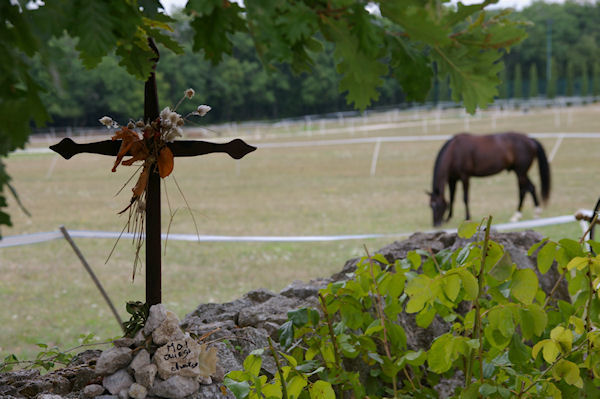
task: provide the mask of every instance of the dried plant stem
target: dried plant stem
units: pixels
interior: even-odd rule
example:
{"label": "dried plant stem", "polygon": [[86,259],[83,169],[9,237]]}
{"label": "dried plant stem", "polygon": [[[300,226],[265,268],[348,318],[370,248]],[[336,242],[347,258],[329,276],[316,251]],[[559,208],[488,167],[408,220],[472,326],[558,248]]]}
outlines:
{"label": "dried plant stem", "polygon": [[200,236],[199,231],[199,229],[196,220],[193,214],[190,206],[185,196],[176,179],[174,174],[172,174],[173,180],[184,201],[189,212],[195,227],[196,233],[199,241]]}
{"label": "dried plant stem", "polygon": [[60,225],[60,230],[65,238],[71,246],[95,284],[98,289],[108,305],[116,319],[119,324],[120,328],[125,332],[124,326],[122,321],[117,311],[105,290],[93,271],[78,248],[65,227]]}

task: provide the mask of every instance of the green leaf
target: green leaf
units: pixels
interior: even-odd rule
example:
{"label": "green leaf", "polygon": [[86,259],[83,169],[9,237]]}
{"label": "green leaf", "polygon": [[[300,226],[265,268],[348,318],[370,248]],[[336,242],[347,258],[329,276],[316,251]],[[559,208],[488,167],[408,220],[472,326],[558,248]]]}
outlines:
{"label": "green leaf", "polygon": [[236,381],[226,376],[223,383],[234,395],[238,399],[243,399],[247,398],[250,392],[250,387],[248,381]]}
{"label": "green leaf", "polygon": [[336,359],[335,358],[335,354],[333,346],[331,343],[326,341],[322,341],[321,344],[320,348],[321,354],[325,362],[335,364]]}
{"label": "green leaf", "polygon": [[571,239],[564,238],[559,241],[560,246],[566,250],[567,254],[570,258],[579,257],[585,257],[585,252],[583,251],[582,244],[575,240]]}
{"label": "green leaf", "polygon": [[540,247],[546,243],[547,243],[549,239],[547,238],[545,238],[541,241],[531,246],[527,253],[529,255],[527,256],[532,256],[535,251]]}
{"label": "green leaf", "polygon": [[431,284],[432,280],[428,277],[424,275],[419,275],[407,283],[405,290],[406,294],[410,296],[405,311],[408,313],[415,313],[421,310],[427,302],[431,299],[433,294],[431,288]]}
{"label": "green leaf", "polygon": [[367,328],[364,333],[364,335],[369,336],[370,336],[375,333],[380,331],[383,330],[383,327],[380,319],[375,319]]}
{"label": "green leaf", "polygon": [[553,363],[556,359],[559,353],[559,348],[557,344],[551,340],[545,340],[543,341],[544,343],[542,349],[542,353],[544,358],[546,362],[551,363]]}
{"label": "green leaf", "polygon": [[208,2],[198,1],[192,1],[185,6],[187,11],[197,16],[191,20],[190,24],[194,31],[194,37],[193,50],[196,51],[204,50],[205,56],[215,64],[221,61],[223,54],[232,54],[233,46],[230,36],[236,32],[245,30],[245,22],[242,16],[243,9],[236,3],[232,2],[225,3],[220,1],[214,2],[208,6]]}
{"label": "green leaf", "polygon": [[539,271],[544,275],[550,268],[554,260],[557,248],[555,243],[549,242],[542,247],[538,253],[537,258],[537,266]]}
{"label": "green leaf", "polygon": [[309,319],[309,308],[301,308],[299,309],[287,312],[288,319],[292,322],[294,326],[299,328],[304,326],[308,323]]}
{"label": "green leaf", "polygon": [[388,320],[386,320],[385,323],[388,336],[392,348],[398,351],[404,350],[406,347],[407,338],[403,327],[399,324],[391,322]]}
{"label": "green leaf", "polygon": [[458,236],[462,238],[468,239],[474,236],[479,226],[479,223],[470,221],[463,221],[458,228]]}
{"label": "green leaf", "polygon": [[289,365],[294,368],[298,365],[297,360],[292,356],[288,354],[282,353],[284,352],[279,352],[281,356],[282,356],[287,360]]}
{"label": "green leaf", "polygon": [[154,63],[151,59],[155,57],[154,53],[146,43],[142,44],[124,43],[118,47],[115,54],[120,57],[119,65],[120,65],[126,68],[127,72],[141,80],[147,80],[151,73]]}
{"label": "green leaf", "polygon": [[442,282],[442,288],[445,294],[449,300],[454,302],[458,296],[460,290],[461,284],[461,280],[459,276],[455,274],[448,274],[443,277]]}
{"label": "green leaf", "polygon": [[472,383],[465,388],[461,393],[460,395],[460,399],[478,399],[482,396],[479,393],[478,389],[480,385],[479,381]]}
{"label": "green leaf", "polygon": [[384,273],[385,278],[379,286],[381,294],[390,296],[392,298],[397,298],[401,295],[404,290],[406,277],[401,273]]}
{"label": "green leaf", "polygon": [[112,27],[121,23],[111,8],[110,2],[103,2],[91,1],[80,4],[74,11],[74,16],[75,20],[86,21],[86,24],[73,24],[69,33],[73,36],[80,37],[76,47],[80,53],[80,57],[84,66],[91,69],[99,64],[103,57],[109,53],[114,47],[118,40]]}
{"label": "green leaf", "polygon": [[421,264],[422,260],[421,261],[421,256],[415,251],[409,251],[406,256],[407,259],[411,262],[412,266],[413,269],[417,269]]}
{"label": "green leaf", "polygon": [[510,360],[513,364],[526,364],[530,358],[531,354],[531,349],[527,345],[523,344],[519,335],[515,334],[510,342],[508,355]]}
{"label": "green leaf", "polygon": [[564,380],[568,384],[573,385],[579,388],[583,388],[583,381],[581,377],[579,367],[574,363],[564,359],[561,359],[554,367],[552,371],[553,377],[557,380]]}
{"label": "green leaf", "polygon": [[313,383],[309,389],[310,397],[312,399],[335,399],[335,393],[330,383],[322,380],[319,380]]}
{"label": "green leaf", "polygon": [[519,269],[513,275],[511,286],[511,295],[524,304],[531,304],[538,289],[538,278],[534,271],[530,269]]}
{"label": "green leaf", "polygon": [[573,315],[569,317],[569,324],[574,326],[575,328],[575,332],[578,334],[583,334],[585,331],[585,324],[584,320],[580,318]]}
{"label": "green leaf", "polygon": [[469,300],[473,300],[477,297],[479,292],[479,288],[477,280],[469,271],[464,268],[460,269],[457,269],[462,282],[465,293],[465,299]]}
{"label": "green leaf", "polygon": [[342,77],[339,84],[339,92],[347,92],[346,99],[348,104],[353,103],[357,109],[363,110],[374,100],[376,101],[379,97],[379,93],[376,89],[384,83],[382,77],[386,75],[388,71],[387,65],[363,51],[359,47],[359,43],[353,35],[349,34],[351,28],[342,20],[327,19],[324,28],[328,37],[331,37],[336,44],[334,55],[337,63],[336,67],[337,71]]}
{"label": "green leaf", "polygon": [[478,391],[479,391],[480,394],[484,395],[484,397],[488,397],[493,394],[497,392],[497,387],[488,384],[484,384],[480,386]]}
{"label": "green leaf", "polygon": [[589,263],[589,258],[585,257],[576,257],[572,259],[571,260],[566,266],[567,270],[573,270],[571,269],[575,268],[578,270],[582,270],[586,267],[587,267],[590,262]]}
{"label": "green leaf", "polygon": [[510,342],[512,337],[507,337],[496,327],[498,326],[489,325],[484,328],[484,334],[485,336],[492,346],[498,349],[504,349]]}
{"label": "green leaf", "polygon": [[421,328],[427,328],[435,318],[436,312],[435,308],[432,306],[428,306],[416,315],[416,324]]}
{"label": "green leaf", "polygon": [[279,335],[279,342],[283,348],[287,348],[293,343],[294,337],[294,327],[293,322],[290,320],[281,325],[278,331]]}
{"label": "green leaf", "polygon": [[303,389],[307,384],[307,380],[304,376],[298,375],[294,375],[287,383],[287,392],[290,398],[298,398],[300,394]]}
{"label": "green leaf", "polygon": [[391,53],[392,59],[390,63],[393,75],[397,79],[401,86],[407,97],[407,101],[425,101],[431,89],[432,85],[433,72],[430,61],[422,51],[407,43],[402,38],[394,37],[391,40],[395,41]]}
{"label": "green leaf", "polygon": [[258,376],[259,374],[262,363],[262,359],[259,355],[255,355],[251,354],[251,355],[247,356],[243,363],[244,370],[254,376]]}
{"label": "green leaf", "polygon": [[550,336],[551,340],[555,342],[558,346],[562,354],[567,354],[571,351],[573,339],[573,335],[571,331],[561,326],[557,326],[551,331]]}
{"label": "green leaf", "polygon": [[513,263],[509,252],[504,252],[500,260],[492,267],[488,273],[490,275],[499,281],[504,281],[508,279],[511,275],[514,269],[514,263]]}
{"label": "green leaf", "polygon": [[547,324],[548,318],[542,307],[534,303],[519,309],[519,314],[521,330],[524,338],[527,339],[531,339],[534,335],[539,336],[543,333]]}
{"label": "green leaf", "polygon": [[429,369],[435,373],[443,373],[447,371],[451,368],[455,356],[453,346],[453,338],[451,334],[444,334],[436,339],[427,353],[427,357]]}

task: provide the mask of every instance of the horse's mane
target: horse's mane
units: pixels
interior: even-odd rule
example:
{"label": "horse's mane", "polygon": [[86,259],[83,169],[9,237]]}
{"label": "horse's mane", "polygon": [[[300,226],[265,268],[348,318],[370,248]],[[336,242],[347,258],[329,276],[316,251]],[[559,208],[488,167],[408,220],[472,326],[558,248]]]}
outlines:
{"label": "horse's mane", "polygon": [[[435,162],[434,166],[433,183],[432,192],[435,194],[441,194],[440,190],[436,187],[436,183],[439,184],[440,175],[441,163],[442,158],[448,147],[450,143],[454,138],[449,139],[442,147],[438,153]],[[441,182],[443,188],[445,183],[446,182]]]}

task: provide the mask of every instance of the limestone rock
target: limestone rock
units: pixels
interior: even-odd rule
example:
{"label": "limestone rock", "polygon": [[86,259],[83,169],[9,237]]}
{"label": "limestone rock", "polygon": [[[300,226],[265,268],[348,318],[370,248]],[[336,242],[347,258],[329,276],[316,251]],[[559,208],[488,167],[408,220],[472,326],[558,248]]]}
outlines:
{"label": "limestone rock", "polygon": [[133,339],[133,344],[135,347],[139,347],[144,345],[145,341],[145,337],[143,331],[143,329],[142,329],[138,331]]}
{"label": "limestone rock", "polygon": [[123,337],[113,341],[113,345],[117,347],[131,347],[134,343],[134,339],[132,338],[127,337]]}
{"label": "limestone rock", "polygon": [[103,381],[103,385],[112,395],[119,394],[123,390],[128,389],[133,384],[133,380],[129,374],[126,369],[122,369],[111,375],[104,377]]}
{"label": "limestone rock", "polygon": [[149,312],[149,316],[144,326],[143,333],[146,336],[150,335],[167,317],[167,312],[163,304],[157,304],[150,307]]}
{"label": "limestone rock", "polygon": [[165,381],[156,382],[150,393],[156,396],[172,399],[181,399],[198,391],[200,385],[194,378],[184,377],[176,374]]}
{"label": "limestone rock", "polygon": [[102,352],[96,363],[96,373],[100,375],[106,375],[111,374],[120,369],[126,366],[131,362],[132,354],[132,350],[125,347],[114,347]]}
{"label": "limestone rock", "polygon": [[154,382],[157,372],[157,366],[154,364],[149,364],[144,367],[135,371],[135,379],[138,384],[142,385],[147,388],[151,388],[153,386]]}
{"label": "limestone rock", "polygon": [[102,395],[105,390],[106,389],[102,386],[97,384],[92,384],[85,386],[83,390],[82,391],[82,395],[86,398],[93,398],[97,396]]}
{"label": "limestone rock", "polygon": [[176,315],[172,311],[167,311],[166,317],[163,321],[152,333],[152,338],[154,343],[158,345],[163,345],[170,341],[174,341],[184,339],[185,335],[179,326],[179,321]]}
{"label": "limestone rock", "polygon": [[128,393],[128,394],[131,398],[138,399],[142,399],[146,397],[148,393],[147,388],[142,385],[137,383],[133,383],[130,387]]}
{"label": "limestone rock", "polygon": [[157,366],[160,377],[165,380],[174,375],[179,375],[189,377],[197,377],[200,375],[199,358],[201,351],[200,345],[194,339],[185,339],[183,340],[172,341],[161,347],[155,352],[153,360]]}
{"label": "limestone rock", "polygon": [[86,350],[75,355],[70,362],[68,366],[74,366],[91,365],[96,363],[103,350],[95,349],[93,350]]}
{"label": "limestone rock", "polygon": [[204,377],[206,376],[199,376],[197,380],[199,383],[200,384],[204,385],[208,385],[212,384],[212,379],[210,376]]}
{"label": "limestone rock", "polygon": [[142,349],[135,355],[129,366],[134,372],[136,372],[151,363],[150,359],[150,355],[146,349]]}

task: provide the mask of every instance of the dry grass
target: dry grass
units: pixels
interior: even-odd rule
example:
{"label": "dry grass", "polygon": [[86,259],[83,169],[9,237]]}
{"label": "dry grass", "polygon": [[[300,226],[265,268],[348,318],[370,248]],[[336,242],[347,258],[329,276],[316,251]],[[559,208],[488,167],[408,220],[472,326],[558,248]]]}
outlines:
{"label": "dry grass", "polygon": [[[376,233],[394,234],[430,230],[431,216],[424,191],[430,188],[433,162],[441,141],[382,144],[375,177],[369,174],[374,144],[362,144],[314,147],[260,149],[238,163],[221,154],[176,160],[175,176],[191,205],[201,234],[230,235],[326,235]],[[76,344],[78,334],[92,332],[105,339],[120,332],[105,304],[66,242],[60,240],[35,245],[0,249],[0,299],[5,305],[0,310],[0,356],[9,353],[29,356],[37,351],[34,344],[40,342],[68,347]],[[277,291],[295,279],[305,280],[337,272],[347,259],[360,255],[363,243],[374,250],[394,240],[393,236],[384,239],[317,243],[197,243],[169,242],[163,262],[163,301],[182,317],[200,303],[230,301],[248,290],[263,287]],[[9,204],[15,227],[2,230],[4,236],[54,230],[63,223],[70,230],[99,230],[120,231],[125,219],[115,214],[128,203],[129,187],[118,198],[113,196],[135,169],[123,167],[111,174],[112,158],[80,154],[67,162],[52,155],[13,155],[6,161],[24,205],[33,213],[31,219],[24,216],[13,202]],[[244,138],[257,146],[264,142],[377,136],[454,134],[460,131],[486,132],[512,130],[527,132],[596,132],[597,105],[558,111],[549,109],[499,114],[490,111],[467,119],[457,110],[439,116],[434,113],[391,113],[344,121],[344,126],[332,122],[254,129]],[[553,187],[551,202],[543,216],[569,215],[578,209],[592,207],[600,191],[589,184],[599,172],[600,139],[565,139],[552,165]],[[124,317],[124,301],[144,299],[143,270],[132,284],[131,280],[133,249],[127,240],[120,242],[110,262],[103,264],[113,244],[112,240],[76,240]],[[471,211],[476,219],[492,213],[496,222],[507,221],[517,205],[516,176],[507,173],[471,181]],[[163,231],[169,220],[165,190],[173,209],[178,208],[170,232],[194,234],[195,228],[176,186],[167,180],[167,189],[163,189]],[[576,224],[541,229],[549,237],[576,236],[581,232]],[[396,123],[398,127],[372,131],[360,131],[361,126]],[[454,220],[447,227],[457,227],[464,212],[461,201],[457,201]],[[321,134],[323,128],[346,127],[346,133]],[[524,212],[525,219],[532,216],[532,203],[528,198]],[[556,140],[543,139],[548,154]],[[537,169],[530,176],[538,182]]]}

